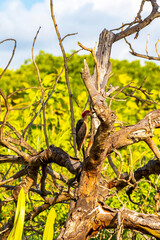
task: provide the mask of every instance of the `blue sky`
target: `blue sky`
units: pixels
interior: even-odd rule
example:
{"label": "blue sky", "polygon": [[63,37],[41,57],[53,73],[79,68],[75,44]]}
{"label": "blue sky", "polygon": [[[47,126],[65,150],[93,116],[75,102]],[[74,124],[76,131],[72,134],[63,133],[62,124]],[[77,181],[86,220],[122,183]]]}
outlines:
{"label": "blue sky", "polygon": [[[79,32],[77,35],[65,39],[64,44],[66,52],[79,49],[77,42],[80,41],[83,45],[93,48],[98,40],[99,35],[104,28],[109,30],[118,27],[123,23],[128,22],[133,20],[139,8],[141,0],[117,0],[119,1],[103,0],[53,0],[55,14],[58,26],[62,37],[69,33]],[[36,42],[35,49],[35,55],[39,53],[40,50],[43,50],[54,55],[61,55],[60,49],[50,15],[50,0],[0,0],[0,41],[1,41],[7,38],[15,38],[17,41],[17,46],[15,55],[10,66],[10,69],[15,69],[25,62],[23,60],[31,58],[31,53],[32,43],[37,30],[41,25],[41,29]],[[133,37],[128,39],[132,41],[135,51],[145,54],[145,49],[147,34],[150,34],[148,49],[150,55],[156,55],[154,46],[157,40],[160,39],[160,19],[156,19],[151,25],[141,32],[139,38],[134,41]],[[129,50],[124,41],[122,40],[113,45],[111,57],[115,59],[128,59],[129,61],[138,59],[129,54]],[[0,45],[0,67],[5,67],[11,55],[13,46],[13,42],[7,42]],[[146,16],[150,9],[150,3],[146,1],[143,17]],[[158,45],[159,53],[160,51],[160,45]],[[159,6],[160,4],[160,0],[158,0]]]}
{"label": "blue sky", "polygon": [[[31,9],[32,6],[37,3],[44,2],[43,0],[22,0],[22,3],[25,5],[26,9],[29,9],[27,10]],[[11,0],[13,1],[15,0]]]}

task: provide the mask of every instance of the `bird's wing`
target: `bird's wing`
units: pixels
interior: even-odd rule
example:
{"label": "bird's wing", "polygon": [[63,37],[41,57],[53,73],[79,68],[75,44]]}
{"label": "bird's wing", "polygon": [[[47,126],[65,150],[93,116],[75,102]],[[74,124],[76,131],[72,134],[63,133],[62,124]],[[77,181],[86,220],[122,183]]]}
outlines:
{"label": "bird's wing", "polygon": [[85,138],[87,129],[86,125],[83,120],[84,119],[80,119],[77,123],[76,128],[76,140],[78,149],[79,151],[81,147]]}

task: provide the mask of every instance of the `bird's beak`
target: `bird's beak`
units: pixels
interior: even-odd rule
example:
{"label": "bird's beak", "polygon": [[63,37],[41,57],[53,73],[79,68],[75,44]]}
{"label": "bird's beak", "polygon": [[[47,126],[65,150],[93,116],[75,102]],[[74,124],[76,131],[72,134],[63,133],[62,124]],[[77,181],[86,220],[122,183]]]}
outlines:
{"label": "bird's beak", "polygon": [[91,112],[87,115],[93,117],[93,113]]}

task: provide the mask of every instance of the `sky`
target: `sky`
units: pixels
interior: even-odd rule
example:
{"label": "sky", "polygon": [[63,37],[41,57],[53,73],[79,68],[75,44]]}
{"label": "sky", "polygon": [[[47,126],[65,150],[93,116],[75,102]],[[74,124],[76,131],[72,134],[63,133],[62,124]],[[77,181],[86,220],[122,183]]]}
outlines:
{"label": "sky", "polygon": [[[53,6],[56,19],[61,36],[62,37],[67,34],[78,33],[65,39],[64,42],[65,51],[69,53],[73,50],[79,50],[77,43],[79,40],[85,47],[94,48],[101,32],[105,28],[108,30],[115,28],[120,27],[122,23],[126,23],[133,21],[139,8],[141,0],[117,0],[119,1],[103,0],[53,0]],[[17,69],[27,59],[31,59],[31,52],[33,40],[38,29],[41,25],[41,28],[35,44],[34,52],[36,56],[40,50],[42,50],[48,53],[58,56],[62,55],[59,46],[57,38],[51,17],[50,10],[50,0],[0,0],[0,41],[10,38],[16,39],[17,45],[15,55],[10,65],[9,69]],[[147,27],[141,31],[138,39],[134,41],[134,36],[127,38],[131,42],[136,52],[145,54],[146,43],[147,35],[150,34],[149,37],[148,49],[149,55],[157,56],[154,45],[160,37],[160,18],[153,21],[150,26]],[[139,59],[129,54],[129,49],[123,39],[113,44],[111,57],[120,60],[126,59],[130,61]],[[10,41],[0,44],[0,68],[4,68],[7,64],[11,56],[14,44]],[[151,8],[150,3],[146,1],[142,17],[144,18],[150,12]],[[84,50],[81,54],[87,54]],[[160,53],[160,42],[158,48]],[[160,5],[160,0],[157,0],[159,5]]]}

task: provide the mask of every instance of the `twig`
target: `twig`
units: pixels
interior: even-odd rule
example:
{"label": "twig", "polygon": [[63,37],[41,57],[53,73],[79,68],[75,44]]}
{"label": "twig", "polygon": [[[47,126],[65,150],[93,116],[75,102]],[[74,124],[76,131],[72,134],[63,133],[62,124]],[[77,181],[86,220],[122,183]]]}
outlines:
{"label": "twig", "polygon": [[[113,31],[124,30],[122,29],[126,26],[129,26],[130,28],[131,24],[132,23],[127,23],[123,24],[122,22],[122,26],[121,26],[117,28],[112,29],[109,31]],[[136,23],[140,22],[138,21],[134,22]]]}
{"label": "twig", "polygon": [[27,162],[29,159],[29,155],[20,150],[18,147],[14,146],[7,141],[9,140],[4,139],[3,134],[3,129],[6,124],[8,115],[9,115],[10,109],[9,104],[7,98],[4,94],[2,90],[0,88],[0,94],[3,98],[5,102],[6,110],[7,108],[2,124],[0,128],[0,143],[7,148],[15,152],[19,155],[22,156]]}
{"label": "twig", "polygon": [[49,143],[47,135],[46,123],[45,110],[45,103],[44,105],[45,97],[45,93],[42,82],[40,75],[39,69],[36,63],[34,56],[34,47],[36,39],[41,28],[40,26],[39,28],[34,39],[32,47],[32,56],[33,62],[35,66],[38,76],[39,83],[41,87],[43,101],[42,99],[42,103],[43,117],[44,127],[44,131],[45,139],[47,147],[48,149],[49,147]]}
{"label": "twig", "polygon": [[72,34],[68,34],[64,36],[61,40],[63,42],[64,39],[70,36],[77,35],[79,33],[70,33]]}
{"label": "twig", "polygon": [[157,146],[153,141],[151,137],[147,138],[146,137],[145,141],[155,155],[160,162],[160,152]]}
{"label": "twig", "polygon": [[[156,1],[150,1],[151,5],[152,5],[152,9],[150,14],[143,20],[138,21],[138,23],[137,22],[136,20],[136,23],[138,24],[135,24],[132,26],[132,23],[135,23],[135,21],[134,21],[130,24],[128,28],[123,31],[119,32],[120,33],[115,34],[115,37],[114,42],[115,42],[123,38],[131,35],[135,33],[137,33],[135,37],[136,38],[137,38],[139,31],[146,27],[148,25],[156,18],[160,17],[160,12],[158,10],[159,7]],[[138,18],[139,17],[142,10],[142,8],[144,4],[144,0],[143,1],[141,5],[140,10],[138,14]]]}
{"label": "twig", "polygon": [[[145,77],[141,84],[139,88],[140,90],[142,88],[147,78],[148,77]],[[149,91],[148,94],[150,94]]]}
{"label": "twig", "polygon": [[132,191],[135,190],[135,187],[133,187],[129,188],[126,192],[126,194],[127,194],[130,201],[131,202],[136,205],[140,206],[141,208],[142,204],[138,202],[136,202],[133,200],[131,198]]}
{"label": "twig", "polygon": [[27,143],[23,138],[17,139],[12,138],[8,132],[6,132],[4,133],[8,136],[7,137],[3,137],[6,142],[12,143],[18,146],[20,146],[24,148],[30,152],[30,153],[35,154],[37,153],[36,150],[35,150],[28,144]]}
{"label": "twig", "polygon": [[121,210],[117,212],[117,240],[122,240],[121,236],[122,232],[123,223],[122,222],[122,215],[121,217],[122,213],[121,215]]}
{"label": "twig", "polygon": [[136,185],[137,181],[136,183],[136,180],[134,176],[133,168],[133,164],[132,153],[130,145],[129,147],[129,151],[130,155],[129,162],[129,170],[130,174],[128,182],[129,180],[130,182],[130,178],[132,180],[135,185]]}
{"label": "twig", "polygon": [[[19,139],[14,139],[10,137],[10,140],[13,140],[13,143],[16,144],[14,141],[18,141],[21,142],[17,144],[21,146],[22,146],[27,149],[27,150],[33,154],[37,154],[37,151],[30,146],[24,139],[20,133],[10,124],[7,122],[6,121],[6,126],[12,130],[12,134],[13,132],[18,138]],[[4,123],[0,121],[0,124],[2,124]],[[9,141],[8,137],[7,136],[6,142],[8,138]],[[6,131],[5,134],[7,134]]]}
{"label": "twig", "polygon": [[16,40],[11,38],[10,39],[6,39],[0,42],[0,44],[1,44],[6,41],[14,41],[14,46],[11,57],[7,65],[3,71],[0,75],[0,80],[9,66],[14,56],[16,47]]}
{"label": "twig", "polygon": [[132,55],[143,58],[150,60],[155,60],[160,61],[160,57],[146,56],[148,55],[141,54],[134,52],[135,53],[131,52],[130,52]]}
{"label": "twig", "polygon": [[146,53],[148,57],[148,46],[149,34],[147,35],[146,48]]}
{"label": "twig", "polygon": [[[129,51],[132,55],[143,58],[150,60],[155,60],[160,61],[160,55],[158,53],[157,49],[157,45],[155,45],[156,50],[158,57],[150,56],[149,57],[147,47],[148,43],[146,43],[146,49],[147,55],[136,53],[132,47],[132,46],[127,40],[125,36],[124,39],[126,43],[127,43],[131,50],[132,51]],[[158,43],[159,42],[155,43],[158,44]]]}
{"label": "twig", "polygon": [[[51,92],[49,93],[47,98],[45,102],[43,103],[46,105],[52,96],[55,90],[57,84],[64,70],[64,66],[61,71],[57,77],[57,78]],[[33,123],[37,116],[41,113],[42,109],[42,108],[36,113],[35,114],[31,121],[24,130],[23,133],[23,138],[25,134],[28,129]],[[70,60],[72,56],[80,51],[82,51],[80,50],[82,49],[78,50],[72,54],[71,55],[67,60],[67,62]]]}
{"label": "twig", "polygon": [[41,184],[41,191],[44,196],[48,194],[48,193],[45,188],[45,182],[47,175],[46,166],[44,165],[42,165],[42,171]]}
{"label": "twig", "polygon": [[125,42],[126,42],[131,50],[132,53],[135,53],[133,48],[132,47],[131,42],[130,44],[125,36],[124,38]]}
{"label": "twig", "polygon": [[64,182],[64,183],[68,183],[69,181],[69,179],[65,176],[56,172],[48,166],[47,167],[47,172],[50,176],[51,174],[51,177],[55,178]]}
{"label": "twig", "polygon": [[9,173],[9,172],[11,169],[13,165],[13,163],[12,163],[9,168],[5,174],[3,174],[3,179],[2,180],[3,182],[6,178],[6,177]]}
{"label": "twig", "polygon": [[119,86],[112,87],[114,86],[110,85],[110,87],[109,87],[107,92],[105,93],[105,97],[109,97],[113,92],[119,89]]}
{"label": "twig", "polygon": [[[50,99],[54,92],[57,84],[64,70],[64,67],[63,67],[59,75],[58,75],[54,85],[52,89],[51,93],[49,93],[47,98],[45,102],[43,103],[46,105]],[[35,115],[31,121],[24,130],[23,133],[23,138],[25,134],[28,129],[33,123],[37,116],[41,113],[42,109],[42,108],[36,113],[35,114]],[[67,60],[67,63],[71,58],[72,56],[80,51],[82,51],[80,50],[82,49],[78,50],[72,54],[71,55]]]}
{"label": "twig", "polygon": [[143,0],[141,3],[140,8],[135,19],[135,22],[137,19],[140,23],[141,19],[141,12],[142,14],[144,4],[146,0]]}
{"label": "twig", "polygon": [[[123,163],[123,159],[121,154],[117,149],[113,149],[114,152],[120,157],[121,163],[120,170],[120,174],[122,173]],[[119,176],[120,176],[121,175],[119,175]]]}
{"label": "twig", "polygon": [[83,110],[83,113],[85,111],[90,101],[90,97],[89,95],[87,101]]}
{"label": "twig", "polygon": [[5,103],[6,111],[3,121],[2,126],[0,128],[0,139],[2,140],[3,131],[3,127],[5,126],[10,110],[10,108],[7,98],[1,89],[0,90],[0,94],[3,98]]}
{"label": "twig", "polygon": [[117,168],[113,162],[111,156],[110,155],[106,156],[108,157],[108,160],[110,165],[117,176],[119,179],[120,175],[120,174]]}
{"label": "twig", "polygon": [[141,15],[140,15],[143,10],[143,7],[146,0],[143,0],[141,4],[140,8],[137,14],[137,16],[136,16],[134,21],[130,23],[122,24],[122,26],[118,28],[110,30],[112,31],[116,31],[121,29],[123,32],[124,27],[127,26],[129,27],[124,30],[127,30],[128,29],[135,24],[140,22],[141,20]]}
{"label": "twig", "polygon": [[79,42],[78,43],[78,44],[81,48],[86,50],[90,52],[91,52],[92,55],[95,63],[97,75],[97,88],[98,92],[100,92],[100,88],[99,75],[99,71],[98,64],[96,56],[95,49],[89,48],[88,48],[84,46]]}
{"label": "twig", "polygon": [[0,186],[1,186],[12,181],[16,180],[18,178],[23,176],[27,174],[27,168],[25,168],[21,170],[8,179],[4,180],[5,181],[0,182]]}
{"label": "twig", "polygon": [[[63,72],[64,68],[63,68],[57,78],[54,85],[52,90],[50,94],[48,94],[48,97],[44,103],[45,106],[53,94],[55,90],[57,84]],[[24,137],[26,132],[28,129],[33,123],[36,118],[41,112],[43,110],[42,106],[39,111],[36,113],[35,114],[31,121],[26,127],[23,131],[23,137]]]}
{"label": "twig", "polygon": [[23,110],[31,107],[32,106],[38,105],[41,101],[40,100],[38,101],[33,103],[29,105],[22,107],[20,107],[18,108],[19,107],[11,108],[10,111],[18,111],[16,110],[20,111],[18,110]]}
{"label": "twig", "polygon": [[118,91],[117,93],[112,96],[109,103],[109,107],[107,108],[111,109],[111,105],[114,98],[126,88],[129,87],[132,82],[131,82],[125,86]]}
{"label": "twig", "polygon": [[69,79],[68,72],[67,59],[65,51],[63,46],[62,41],[58,28],[54,14],[53,8],[53,4],[52,0],[50,0],[50,3],[51,15],[56,32],[59,42],[60,47],[63,55],[64,63],[65,73],[66,83],[68,88],[69,98],[70,105],[71,117],[71,125],[73,137],[74,149],[75,154],[77,157],[76,140],[76,136],[75,129],[74,124],[75,126],[74,113],[73,108],[72,95]]}
{"label": "twig", "polygon": [[1,139],[1,144],[5,147],[15,152],[16,153],[20,156],[24,158],[24,161],[25,159],[28,163],[29,162],[30,156],[30,155],[20,150],[18,147],[14,146],[7,141],[8,140]]}
{"label": "twig", "polygon": [[19,92],[24,91],[30,89],[42,89],[38,87],[27,87],[29,88],[25,88],[19,89],[11,93],[7,96],[7,100],[8,99],[15,94]]}
{"label": "twig", "polygon": [[160,55],[158,51],[157,46],[159,42],[159,38],[155,45],[156,52],[159,58],[160,58]]}
{"label": "twig", "polygon": [[[133,92],[129,94],[124,91],[121,92],[124,94],[126,95],[124,96],[132,97],[141,102],[145,102],[153,104],[159,104],[159,103],[155,101],[150,97],[146,94],[145,94],[142,89],[138,89],[138,87],[137,90],[139,90],[143,93],[144,93],[144,95],[150,100],[145,99],[141,99],[138,97],[134,95],[133,95],[135,91],[133,91]],[[133,86],[132,86],[129,86],[129,88],[137,88]],[[149,92],[148,94],[150,94]]]}
{"label": "twig", "polygon": [[147,200],[147,199],[149,196],[151,192],[151,183],[150,181],[150,186],[147,194],[141,207],[141,212],[143,212],[143,209],[142,208],[144,207],[145,203]]}

